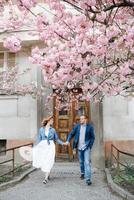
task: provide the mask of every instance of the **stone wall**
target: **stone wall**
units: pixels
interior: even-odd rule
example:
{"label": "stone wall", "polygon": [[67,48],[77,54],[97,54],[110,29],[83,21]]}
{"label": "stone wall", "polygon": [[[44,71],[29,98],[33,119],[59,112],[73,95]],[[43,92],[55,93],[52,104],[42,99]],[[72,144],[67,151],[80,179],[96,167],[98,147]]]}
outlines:
{"label": "stone wall", "polygon": [[123,98],[123,97],[118,96],[116,97],[105,98],[103,105],[103,132],[104,140],[105,156],[106,160],[110,159],[111,143],[115,144],[119,149],[127,152],[134,153],[134,99],[132,99],[128,101]]}

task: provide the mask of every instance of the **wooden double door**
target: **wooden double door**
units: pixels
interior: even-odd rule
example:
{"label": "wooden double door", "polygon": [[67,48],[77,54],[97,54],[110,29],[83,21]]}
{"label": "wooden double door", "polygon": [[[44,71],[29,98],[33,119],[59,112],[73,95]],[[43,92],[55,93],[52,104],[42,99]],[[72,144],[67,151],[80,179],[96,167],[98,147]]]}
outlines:
{"label": "wooden double door", "polygon": [[[75,125],[77,122],[78,124],[81,115],[85,114],[88,116],[88,120],[90,120],[90,114],[89,116],[90,111],[89,102],[86,101],[76,102],[75,101],[73,102],[72,103],[69,110],[62,110],[60,111],[56,109],[56,97],[54,100],[54,126],[58,134],[59,138],[63,140],[64,141],[66,141],[68,135],[72,129]],[[56,157],[62,159],[67,159],[72,160],[73,158],[72,148],[72,144],[73,140],[71,141],[71,145],[67,146],[63,146],[56,144]]]}

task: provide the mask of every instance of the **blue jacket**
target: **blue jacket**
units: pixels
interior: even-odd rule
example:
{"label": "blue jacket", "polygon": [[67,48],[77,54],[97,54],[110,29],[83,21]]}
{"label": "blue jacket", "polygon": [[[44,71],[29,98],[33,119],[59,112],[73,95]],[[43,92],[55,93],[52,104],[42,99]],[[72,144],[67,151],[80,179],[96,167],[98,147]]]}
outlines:
{"label": "blue jacket", "polygon": [[[91,124],[87,124],[86,127],[85,140],[86,148],[90,147],[91,150],[92,147],[95,139],[94,130],[93,126]],[[80,129],[81,125],[79,124],[77,124],[73,129],[68,136],[67,141],[70,142],[70,140],[74,137],[73,145],[73,149],[77,148],[78,146],[80,131]]]}
{"label": "blue jacket", "polygon": [[59,139],[57,134],[54,128],[50,127],[49,132],[47,137],[45,134],[45,127],[41,127],[39,130],[39,133],[37,139],[37,143],[38,143],[43,140],[47,140],[49,145],[50,142],[48,141],[52,140],[55,141],[59,144],[63,145],[63,142]]}

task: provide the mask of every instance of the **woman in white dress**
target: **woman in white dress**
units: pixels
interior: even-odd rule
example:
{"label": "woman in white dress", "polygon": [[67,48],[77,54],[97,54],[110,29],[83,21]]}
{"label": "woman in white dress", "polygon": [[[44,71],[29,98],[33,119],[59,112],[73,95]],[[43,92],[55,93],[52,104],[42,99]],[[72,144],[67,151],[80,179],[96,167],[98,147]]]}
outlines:
{"label": "woman in white dress", "polygon": [[42,171],[45,172],[45,178],[43,181],[44,185],[45,184],[48,182],[48,178],[51,170],[53,166],[55,159],[55,146],[54,142],[55,140],[58,144],[65,145],[65,143],[59,139],[57,134],[54,128],[51,127],[53,123],[53,117],[51,116],[52,117],[45,118],[42,123],[42,127],[40,128],[37,141],[37,145],[34,146],[33,151],[33,166],[37,168],[41,168]]}

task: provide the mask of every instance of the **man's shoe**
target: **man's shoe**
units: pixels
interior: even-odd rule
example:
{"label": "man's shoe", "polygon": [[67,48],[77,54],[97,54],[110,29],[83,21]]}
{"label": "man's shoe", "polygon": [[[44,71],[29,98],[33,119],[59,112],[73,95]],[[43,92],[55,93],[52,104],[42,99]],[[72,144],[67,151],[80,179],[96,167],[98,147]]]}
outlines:
{"label": "man's shoe", "polygon": [[84,178],[84,174],[80,174],[82,175],[80,177],[82,181]]}
{"label": "man's shoe", "polygon": [[89,180],[87,181],[86,182],[86,183],[88,186],[92,184],[93,183]]}

